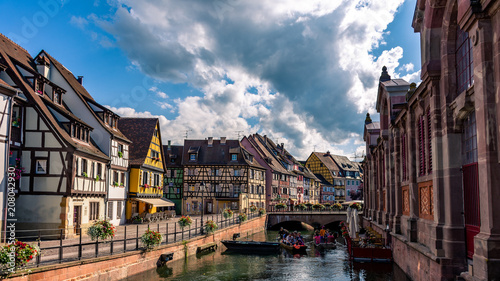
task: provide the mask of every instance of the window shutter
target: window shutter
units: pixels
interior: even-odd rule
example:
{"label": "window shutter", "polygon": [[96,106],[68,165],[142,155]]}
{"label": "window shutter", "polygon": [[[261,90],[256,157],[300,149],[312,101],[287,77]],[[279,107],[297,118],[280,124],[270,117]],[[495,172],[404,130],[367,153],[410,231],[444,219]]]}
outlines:
{"label": "window shutter", "polygon": [[428,158],[428,172],[429,174],[432,173],[432,153],[431,134],[431,121],[430,110],[428,110],[427,113],[427,134],[428,146],[427,150]]}

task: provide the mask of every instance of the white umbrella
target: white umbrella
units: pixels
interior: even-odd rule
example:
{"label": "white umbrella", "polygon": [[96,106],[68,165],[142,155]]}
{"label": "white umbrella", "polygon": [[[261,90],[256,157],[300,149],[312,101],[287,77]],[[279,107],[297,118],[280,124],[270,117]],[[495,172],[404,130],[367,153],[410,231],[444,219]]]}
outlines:
{"label": "white umbrella", "polygon": [[355,233],[359,232],[359,218],[358,211],[359,210],[355,209],[354,210],[352,213],[353,218],[352,221],[354,225],[354,231]]}
{"label": "white umbrella", "polygon": [[348,208],[347,213],[347,221],[349,229],[348,229],[350,238],[354,238],[355,237],[354,224],[353,215],[352,217],[353,212],[351,208]]}

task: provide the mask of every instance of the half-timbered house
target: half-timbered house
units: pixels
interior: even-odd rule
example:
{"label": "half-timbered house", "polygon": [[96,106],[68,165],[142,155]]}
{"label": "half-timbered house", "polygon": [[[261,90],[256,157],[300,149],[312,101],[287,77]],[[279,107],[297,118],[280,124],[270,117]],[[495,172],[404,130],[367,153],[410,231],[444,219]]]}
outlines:
{"label": "half-timbered house", "polygon": [[164,179],[165,169],[164,154],[161,137],[160,126],[158,118],[121,118],[118,127],[125,136],[132,141],[129,151],[130,174],[129,187],[129,195],[126,206],[126,218],[130,219],[135,215],[139,215],[145,213],[155,213],[168,207],[174,206],[173,202],[163,198]]}
{"label": "half-timbered house", "polygon": [[[17,94],[17,90],[10,86],[0,78],[0,155],[5,155],[4,159],[0,160],[0,208],[1,206],[0,215],[0,223],[2,232],[0,232],[0,241],[2,241],[4,230],[4,218],[7,218],[6,210],[9,206],[9,202],[7,199],[9,196],[9,190],[12,191],[11,195],[14,195],[16,174],[14,165],[9,169],[10,165],[9,160],[6,156],[10,154],[10,150],[9,145],[11,137],[12,128],[14,124],[18,125],[17,115],[14,118],[12,111],[14,100]],[[15,202],[11,206],[15,207]]]}
{"label": "half-timbered house", "polygon": [[182,164],[184,168],[184,181],[183,214],[214,213],[220,213],[223,209],[228,208],[241,211],[245,211],[252,203],[258,205],[265,195],[261,194],[265,185],[264,168],[255,160],[253,155],[240,144],[239,140],[226,140],[225,136],[219,140],[215,140],[211,137],[205,140],[185,140]]}
{"label": "half-timbered house", "polygon": [[82,85],[82,76],[76,77],[64,66],[45,51],[42,50],[35,59],[38,67],[46,78],[65,89],[64,100],[65,106],[84,121],[93,127],[91,137],[97,147],[110,158],[111,162],[104,178],[107,192],[105,214],[101,214],[109,219],[112,223],[116,225],[125,223],[125,201],[127,197],[128,187],[128,153],[130,141],[118,129],[119,116],[97,102],[93,98]]}
{"label": "half-timbered house", "polygon": [[[325,153],[319,152],[313,152],[308,158],[306,162],[306,167],[310,169],[314,174],[322,176],[326,182],[336,190],[334,191],[335,197],[335,201],[341,203],[345,201],[345,180],[341,169],[335,161],[329,151]],[[324,193],[324,190],[320,191]]]}
{"label": "half-timbered house", "polygon": [[284,168],[278,160],[278,159],[273,156],[273,152],[270,148],[269,141],[267,136],[261,136],[258,134],[252,134],[254,135],[245,136],[241,142],[244,147],[253,154],[257,162],[266,169],[265,175],[266,181],[266,186],[265,190],[266,198],[266,206],[269,206],[278,200],[289,201],[289,194],[288,190],[291,173]]}
{"label": "half-timbered house", "polygon": [[163,147],[166,170],[164,181],[165,186],[164,191],[164,197],[172,201],[175,205],[175,210],[178,215],[182,213],[182,209],[183,187],[183,180],[184,170],[182,165],[183,147],[184,146],[172,145],[170,139],[167,145]]}
{"label": "half-timbered house", "polygon": [[27,51],[4,36],[0,34],[0,64],[4,66],[0,72],[0,79],[20,91],[20,99],[25,101],[19,104],[19,108],[14,108],[20,123],[20,143],[15,140],[9,156],[16,161],[21,169],[20,180],[17,186],[16,211],[17,229],[53,229],[62,228],[67,236],[79,232],[80,228],[89,225],[92,221],[103,217],[104,209],[106,167],[110,160],[95,144],[90,134],[93,128],[70,111],[66,105],[65,96],[66,90],[52,81],[47,76],[45,65],[49,62],[45,60],[36,62]]}

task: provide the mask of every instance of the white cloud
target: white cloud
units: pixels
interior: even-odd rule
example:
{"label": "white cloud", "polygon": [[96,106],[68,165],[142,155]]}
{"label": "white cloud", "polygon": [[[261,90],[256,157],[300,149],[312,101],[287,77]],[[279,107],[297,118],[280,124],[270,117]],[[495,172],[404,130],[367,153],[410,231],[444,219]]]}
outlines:
{"label": "white cloud", "polygon": [[[132,64],[151,77],[169,83],[186,83],[202,92],[203,96],[186,96],[170,102],[164,99],[155,103],[163,109],[176,110],[177,116],[172,120],[167,120],[169,127],[164,134],[180,142],[185,130],[192,130],[190,136],[201,138],[209,136],[236,136],[235,132],[240,131],[249,134],[257,131],[282,140],[297,158],[305,159],[314,148],[352,154],[359,144],[365,113],[373,111],[381,69],[385,64],[393,78],[401,74],[395,73],[404,52],[400,46],[384,51],[378,58],[372,55],[373,50],[385,43],[382,37],[388,34],[387,27],[403,0],[323,1],[282,0],[276,1],[251,1],[233,0],[228,2],[153,0],[140,1],[122,0],[115,7],[116,12],[110,17],[88,17],[113,37],[117,45],[126,53]],[[168,95],[157,88],[149,89],[159,97],[168,100]],[[415,78],[418,72],[414,72],[403,77]],[[408,72],[412,70],[409,63],[402,67]],[[127,113],[139,114],[128,109],[118,109]]]}
{"label": "white cloud", "polygon": [[72,16],[70,19],[70,24],[71,24],[83,30],[88,25],[88,21],[84,18],[79,16]]}

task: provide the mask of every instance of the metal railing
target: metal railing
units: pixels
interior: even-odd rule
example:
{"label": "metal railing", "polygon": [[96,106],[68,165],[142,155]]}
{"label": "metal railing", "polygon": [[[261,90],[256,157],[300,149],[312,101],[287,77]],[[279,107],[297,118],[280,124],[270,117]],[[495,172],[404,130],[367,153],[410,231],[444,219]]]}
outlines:
{"label": "metal railing", "polygon": [[[273,205],[266,207],[266,212],[269,213],[302,213],[306,212],[311,213],[326,213],[339,214],[343,214],[347,213],[347,208],[348,210],[349,206],[343,206],[342,208],[338,209],[331,209],[327,208],[323,209],[316,209],[311,206],[304,209],[295,207],[297,205],[289,205],[285,208],[277,208]],[[361,210],[357,212],[362,215],[362,210]]]}
{"label": "metal railing", "polygon": [[[131,224],[116,226],[115,236],[112,239],[92,241],[86,233],[88,228],[21,230],[16,230],[16,238],[30,244],[37,244],[41,251],[41,254],[27,264],[27,268],[37,267],[44,265],[54,264],[90,258],[106,256],[138,250],[144,248],[140,240],[142,235],[148,230],[159,231],[162,235],[162,241],[160,245],[170,244],[204,235],[204,228],[198,216],[189,227],[181,228],[175,218],[164,222],[143,224]],[[234,213],[232,217],[225,219],[222,214],[204,214],[204,222],[212,220],[218,225],[218,229],[223,229],[240,223],[238,216]],[[247,215],[249,220],[259,216],[258,211]],[[66,238],[68,234],[77,238]],[[80,235],[75,235],[75,233],[80,233]]]}

